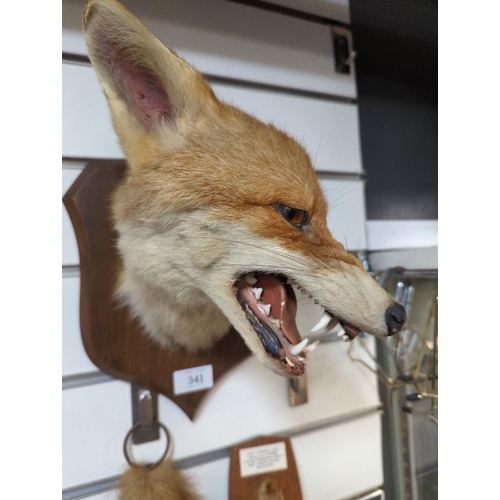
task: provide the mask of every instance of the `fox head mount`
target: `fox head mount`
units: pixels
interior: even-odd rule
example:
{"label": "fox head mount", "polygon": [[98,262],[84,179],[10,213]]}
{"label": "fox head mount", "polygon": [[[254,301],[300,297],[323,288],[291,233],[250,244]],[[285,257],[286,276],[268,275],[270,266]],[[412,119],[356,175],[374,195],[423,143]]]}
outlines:
{"label": "fox head mount", "polygon": [[297,329],[295,319],[297,304],[292,284],[311,295],[326,310],[316,330],[329,331],[340,321],[348,341],[362,331],[382,337],[398,332],[406,321],[404,308],[390,297],[349,253],[331,235],[326,224],[327,206],[309,157],[302,147],[286,134],[217,99],[202,76],[156,38],[116,0],[88,0],[83,13],[83,30],[90,57],[110,107],[113,124],[128,164],[127,175],[113,196],[112,211],[123,268],[116,294],[138,319],[147,335],[166,348],[182,347],[191,351],[207,349],[226,334],[232,324],[256,356],[268,368],[286,376],[303,374],[308,348]]}

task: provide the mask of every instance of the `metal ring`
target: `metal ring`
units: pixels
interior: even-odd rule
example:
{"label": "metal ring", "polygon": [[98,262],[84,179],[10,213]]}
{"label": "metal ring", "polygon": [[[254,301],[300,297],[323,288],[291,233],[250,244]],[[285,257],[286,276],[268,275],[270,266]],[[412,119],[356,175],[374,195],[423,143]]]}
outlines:
{"label": "metal ring", "polygon": [[155,468],[161,464],[167,455],[171,447],[171,435],[166,426],[160,422],[153,422],[163,429],[166,435],[167,439],[167,445],[165,450],[160,458],[155,462],[147,464],[142,464],[140,465],[135,463],[130,456],[128,451],[127,446],[129,439],[134,431],[141,426],[141,422],[139,421],[129,430],[124,440],[123,449],[125,457],[130,466],[134,466],[141,467],[147,470],[151,470]]}

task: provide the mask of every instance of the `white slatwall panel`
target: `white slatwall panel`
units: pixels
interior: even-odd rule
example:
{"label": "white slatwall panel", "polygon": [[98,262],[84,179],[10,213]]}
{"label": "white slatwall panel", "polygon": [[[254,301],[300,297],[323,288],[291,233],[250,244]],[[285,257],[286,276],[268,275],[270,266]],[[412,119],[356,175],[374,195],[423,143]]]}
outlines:
{"label": "white slatwall panel", "polygon": [[438,247],[438,220],[371,220],[367,222],[367,231],[368,247],[370,251],[412,249]]}
{"label": "white slatwall panel", "polygon": [[[294,408],[289,406],[285,379],[268,371],[252,356],[219,381],[203,402],[195,422],[191,422],[177,406],[165,397],[159,397],[159,418],[168,425],[174,437],[174,458],[179,459],[227,446],[263,434],[273,433],[358,410],[370,408],[378,404],[377,384],[375,379],[364,367],[354,363],[347,357],[346,344],[340,341],[321,345],[311,354],[308,366],[308,403]],[[118,381],[63,391],[63,488],[119,474],[125,463],[121,448],[123,439],[131,424],[131,401],[129,384]],[[163,440],[133,448],[138,459],[151,460],[160,452]]]}
{"label": "white slatwall panel", "polygon": [[370,252],[369,257],[371,268],[375,271],[383,270],[392,267],[400,266],[406,269],[438,269],[439,255],[438,246],[428,248],[408,249],[391,250]]}
{"label": "white slatwall panel", "polygon": [[[341,425],[308,433],[291,438],[291,442],[296,462],[304,500],[341,500],[359,493],[375,489],[383,483],[381,455],[381,445],[378,435],[380,431],[380,416],[375,414]],[[228,493],[230,458],[225,458],[187,469],[183,471],[203,500],[230,500]],[[91,497],[90,500],[117,500],[117,491],[111,491],[100,495]],[[359,467],[360,457],[363,457],[363,466]]]}
{"label": "white slatwall panel", "polygon": [[[124,5],[137,17],[168,47],[172,47],[183,57],[200,71],[208,74],[280,86],[350,97],[357,97],[354,75],[340,75],[335,73],[331,34],[328,26],[221,0],[210,0],[208,8],[199,8],[204,2],[197,0],[165,0],[158,2],[139,0],[124,0]],[[63,21],[63,52],[78,54],[87,54],[81,31],[81,17],[84,0],[65,0],[62,5]]]}
{"label": "white slatwall panel", "polygon": [[214,84],[213,88],[217,95],[223,100],[255,116],[262,121],[273,124],[288,133],[304,146],[312,159],[317,170],[329,172],[339,172],[360,173],[362,168],[359,137],[358,110],[356,105],[329,101],[327,100],[281,94],[277,92],[242,88],[229,85]]}
{"label": "white slatwall panel", "polygon": [[230,462],[230,458],[225,458],[187,469],[183,471],[202,499],[225,500],[229,500],[228,495],[229,476]]}
{"label": "white slatwall panel", "polygon": [[336,180],[320,178],[320,183],[328,203],[329,209],[327,217],[328,226],[333,236],[350,251],[366,249],[366,240],[365,227],[366,217],[364,187],[364,181],[358,180]]}
{"label": "white slatwall panel", "polygon": [[383,484],[382,452],[380,434],[380,416],[375,414],[350,422],[323,430],[300,435],[292,439],[292,443],[299,473],[304,500],[337,500],[351,498],[360,493],[375,489]]}
{"label": "white slatwall panel", "polygon": [[[343,172],[360,173],[362,169],[358,128],[357,105],[333,102],[329,100],[282,94],[277,92],[252,89],[214,83],[213,88],[223,101],[229,102],[254,115],[265,122],[272,122],[295,137],[309,152],[317,170],[329,172]],[[90,66],[63,64],[63,156],[95,158],[118,158],[123,157],[113,130],[105,98],[93,70]]]}
{"label": "white slatwall panel", "polygon": [[69,64],[62,64],[62,157],[102,158],[123,158],[116,135],[112,127],[111,121],[106,100],[93,69],[89,66],[80,66]]}

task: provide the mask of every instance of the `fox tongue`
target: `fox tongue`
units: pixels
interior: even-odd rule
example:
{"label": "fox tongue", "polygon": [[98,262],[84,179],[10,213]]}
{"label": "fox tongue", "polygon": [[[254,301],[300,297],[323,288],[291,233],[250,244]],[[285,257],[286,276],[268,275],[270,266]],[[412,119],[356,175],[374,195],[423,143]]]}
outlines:
{"label": "fox tongue", "polygon": [[256,276],[258,281],[256,286],[263,289],[261,300],[266,303],[271,305],[271,315],[280,320],[282,333],[290,343],[295,345],[301,342],[301,337],[297,329],[295,320],[297,309],[297,304],[295,294],[291,286],[282,284],[276,277],[266,274]]}

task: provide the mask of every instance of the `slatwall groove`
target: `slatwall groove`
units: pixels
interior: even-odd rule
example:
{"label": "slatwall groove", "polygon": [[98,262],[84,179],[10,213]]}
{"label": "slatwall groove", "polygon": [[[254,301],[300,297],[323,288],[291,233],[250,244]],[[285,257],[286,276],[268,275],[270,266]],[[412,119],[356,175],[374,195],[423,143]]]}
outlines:
{"label": "slatwall groove", "polygon": [[[335,171],[323,170],[316,168],[315,171],[319,179],[344,180],[364,180],[368,177],[365,171],[358,172],[340,171]],[[62,160],[64,164],[63,170],[73,170],[82,171],[87,163],[97,159],[94,157],[87,157],[83,156],[73,157],[63,156]],[[124,157],[117,157],[115,158],[108,158],[109,161],[123,161]],[[74,166],[70,164],[74,162]]]}
{"label": "slatwall groove", "polygon": [[116,379],[111,376],[104,373],[100,371],[92,371],[94,372],[80,373],[82,374],[62,376],[62,390],[73,389],[79,387],[83,387],[87,386],[101,383],[110,382]]}
{"label": "slatwall groove", "polygon": [[[174,47],[176,52],[203,73],[289,88],[290,87],[351,98],[356,98],[355,75],[337,74],[334,69],[334,58],[330,26],[220,0],[211,0],[209,8],[200,8],[199,0],[166,0],[158,2],[123,0],[124,5],[152,32],[168,47]],[[83,0],[67,0],[62,4],[63,22],[63,52],[86,56],[87,51],[81,31]]]}
{"label": "slatwall groove", "polygon": [[62,268],[62,277],[64,278],[79,277],[80,275],[80,269],[79,265],[63,265]]}
{"label": "slatwall groove", "polygon": [[[227,77],[223,77],[206,73],[202,73],[203,77],[211,84],[220,84],[233,86],[279,93],[281,95],[287,95],[305,97],[313,99],[320,99],[324,101],[340,102],[346,104],[358,104],[357,99],[332,94],[310,91],[303,89],[296,89],[292,87],[285,87],[269,84],[264,84],[247,80],[243,80]],[[69,65],[73,65],[85,67],[91,67],[90,59],[86,56],[75,54],[66,53],[62,52],[62,62]]]}

